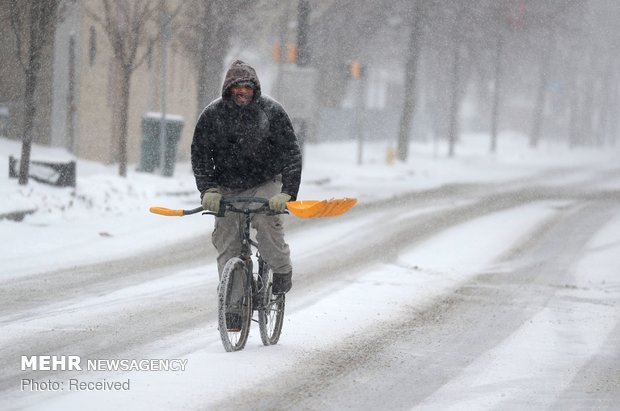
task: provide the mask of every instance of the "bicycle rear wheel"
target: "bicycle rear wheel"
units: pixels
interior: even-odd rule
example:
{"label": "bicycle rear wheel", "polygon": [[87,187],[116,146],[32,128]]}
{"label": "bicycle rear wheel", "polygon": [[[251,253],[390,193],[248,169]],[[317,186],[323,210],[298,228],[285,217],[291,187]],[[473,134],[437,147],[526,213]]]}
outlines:
{"label": "bicycle rear wheel", "polygon": [[[247,276],[245,264],[241,259],[234,257],[229,260],[224,267],[218,291],[218,322],[221,339],[225,350],[229,352],[236,351],[243,349],[248,338],[252,314],[252,308],[251,293],[249,284],[245,284],[247,280]],[[243,290],[242,296],[238,299],[234,297],[240,293],[234,289],[240,285]]]}
{"label": "bicycle rear wheel", "polygon": [[282,330],[285,306],[285,295],[272,295],[273,272],[265,262],[261,261],[259,264],[261,276],[262,287],[259,294],[260,298],[260,302],[258,310],[258,319],[261,339],[265,346],[277,344]]}

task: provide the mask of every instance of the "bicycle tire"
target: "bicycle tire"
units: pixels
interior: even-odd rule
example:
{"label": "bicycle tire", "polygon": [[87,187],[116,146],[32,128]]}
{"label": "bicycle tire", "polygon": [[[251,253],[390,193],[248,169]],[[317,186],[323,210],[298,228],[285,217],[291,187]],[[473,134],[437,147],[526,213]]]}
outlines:
{"label": "bicycle tire", "polygon": [[261,291],[259,294],[260,302],[258,310],[258,318],[261,340],[265,346],[273,345],[277,344],[281,334],[283,323],[285,304],[285,295],[272,295],[273,272],[264,261],[258,264],[262,267],[260,279],[262,284]]}
{"label": "bicycle tire", "polygon": [[226,319],[227,314],[231,315],[232,307],[229,307],[230,294],[232,290],[233,281],[236,273],[238,278],[247,278],[246,268],[244,263],[239,257],[234,257],[227,262],[223,270],[218,291],[218,326],[222,343],[227,352],[239,351],[244,348],[248,338],[252,315],[252,297],[249,284],[245,288],[245,292],[238,308],[235,312],[241,314],[241,321],[239,331],[228,330]]}

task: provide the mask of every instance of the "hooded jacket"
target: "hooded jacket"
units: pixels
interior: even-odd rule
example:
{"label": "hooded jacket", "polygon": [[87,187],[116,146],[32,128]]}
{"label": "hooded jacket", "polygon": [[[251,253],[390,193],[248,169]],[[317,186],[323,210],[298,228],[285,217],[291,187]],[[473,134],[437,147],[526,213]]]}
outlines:
{"label": "hooded jacket", "polygon": [[[222,89],[222,96],[211,103],[203,110],[197,122],[191,148],[191,160],[198,190],[203,194],[206,190],[220,186],[235,189],[248,189],[259,185],[281,174],[282,178],[282,191],[296,200],[301,178],[301,152],[290,119],[280,104],[267,96],[262,95],[260,83],[254,69],[243,61],[234,61],[226,74]],[[242,81],[251,81],[254,85],[254,98],[247,106],[237,106],[233,101],[231,95],[231,86]]]}

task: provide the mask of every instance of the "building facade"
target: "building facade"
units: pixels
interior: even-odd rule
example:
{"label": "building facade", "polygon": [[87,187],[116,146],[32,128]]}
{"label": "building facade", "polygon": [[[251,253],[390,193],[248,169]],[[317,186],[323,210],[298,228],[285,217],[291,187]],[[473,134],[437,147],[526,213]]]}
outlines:
{"label": "building facade", "polygon": [[[112,164],[117,161],[119,133],[118,129],[121,68],[114,56],[110,41],[100,24],[91,15],[103,15],[102,2],[97,0],[75,2],[67,11],[64,20],[57,26],[54,45],[52,119],[51,144],[65,147],[81,158]],[[128,119],[128,160],[130,164],[139,162],[142,133],[142,119],[146,112],[162,112],[162,92],[165,83],[165,113],[183,117],[185,123],[177,152],[179,159],[188,159],[194,123],[197,117],[195,75],[191,62],[183,53],[173,31],[165,43],[157,40],[156,35],[158,27],[151,25],[152,33],[149,40],[138,48],[138,57],[146,53],[145,61],[132,73]],[[161,62],[165,55],[166,67]],[[164,43],[166,48],[162,54]]]}
{"label": "building facade", "polygon": [[[43,62],[36,91],[37,109],[33,139],[35,143],[63,147],[80,158],[111,164],[118,161],[120,76],[121,72],[110,42],[102,26],[92,16],[103,16],[103,2],[98,0],[68,1],[62,11],[62,17],[50,31],[53,39],[43,53]],[[191,61],[183,51],[178,37],[173,29],[165,43],[157,39],[159,18],[154,18],[149,27],[148,41],[138,47],[138,57],[146,53],[144,61],[132,74],[129,100],[127,153],[130,166],[139,162],[142,137],[142,119],[147,112],[162,112],[162,93],[167,114],[183,118],[185,124],[177,150],[177,159],[188,159],[194,125],[200,110],[196,107],[196,76]],[[9,113],[5,135],[13,139],[21,139],[23,127],[22,105],[24,85],[24,75],[15,54],[15,35],[11,32],[9,11],[7,8],[0,10],[0,33],[3,39],[0,45],[0,53],[6,57],[0,69],[0,114]],[[170,0],[167,5],[171,7],[175,2]],[[36,160],[36,149],[32,158]]]}

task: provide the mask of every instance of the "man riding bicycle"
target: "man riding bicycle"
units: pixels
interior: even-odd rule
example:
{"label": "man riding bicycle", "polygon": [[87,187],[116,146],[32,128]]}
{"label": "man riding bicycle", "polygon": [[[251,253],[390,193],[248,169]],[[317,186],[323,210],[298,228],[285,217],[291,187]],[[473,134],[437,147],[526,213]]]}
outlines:
{"label": "man riding bicycle", "polygon": [[[286,209],[286,201],[296,200],[301,178],[301,152],[290,119],[279,103],[261,93],[261,87],[254,68],[242,61],[234,61],[225,76],[221,97],[210,103],[202,112],[197,122],[191,148],[192,166],[204,210],[219,212],[221,197],[260,197],[269,199],[269,208],[280,213]],[[260,254],[273,271],[273,294],[284,294],[292,288],[292,269],[289,246],[285,241],[282,223],[278,215],[255,214],[252,218],[252,225],[257,231],[256,238]],[[240,254],[240,234],[241,216],[237,214],[228,214],[223,217],[216,217],[212,241],[218,253],[217,261],[220,278],[226,261]]]}

